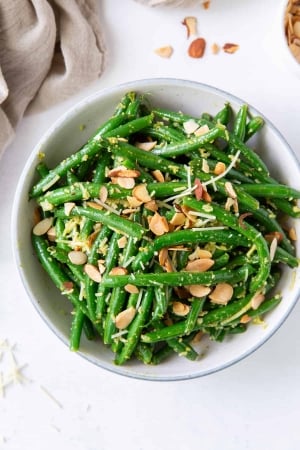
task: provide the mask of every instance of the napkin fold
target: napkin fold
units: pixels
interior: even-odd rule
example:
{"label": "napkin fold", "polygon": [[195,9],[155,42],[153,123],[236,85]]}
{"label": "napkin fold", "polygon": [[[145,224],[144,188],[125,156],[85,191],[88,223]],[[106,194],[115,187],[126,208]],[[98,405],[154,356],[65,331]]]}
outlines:
{"label": "napkin fold", "polygon": [[104,69],[105,53],[100,24],[100,14],[97,8],[97,0],[9,0],[0,2],[0,154],[11,141],[14,135],[14,129],[26,111],[40,111],[70,96],[100,76]]}

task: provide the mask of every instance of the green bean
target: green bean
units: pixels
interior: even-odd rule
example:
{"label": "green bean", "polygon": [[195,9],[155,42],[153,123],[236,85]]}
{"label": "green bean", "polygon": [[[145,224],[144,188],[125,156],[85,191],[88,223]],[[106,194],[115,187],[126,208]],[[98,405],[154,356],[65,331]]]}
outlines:
{"label": "green bean", "polygon": [[76,351],[79,349],[80,345],[81,335],[82,333],[85,316],[81,309],[77,308],[76,308],[74,312],[74,314],[71,327],[70,338],[70,350],[72,351]]}
{"label": "green bean", "polygon": [[265,123],[263,118],[259,116],[255,116],[257,117],[253,117],[246,125],[245,139],[244,137],[245,142],[246,142],[261,129],[264,125],[264,123]]}
{"label": "green bean", "polygon": [[261,183],[259,184],[242,184],[241,187],[242,189],[255,197],[274,198],[280,198],[287,199],[285,198],[294,199],[300,199],[300,191],[289,187],[285,185],[277,184],[265,184]]}
{"label": "green bean", "polygon": [[83,327],[83,331],[85,335],[88,340],[93,340],[95,337],[95,332],[93,324],[90,319],[85,316],[84,318]]}
{"label": "green bean", "polygon": [[246,105],[242,105],[238,111],[234,120],[233,132],[237,137],[243,141],[244,141],[246,132],[246,126],[248,110],[248,106]]}
{"label": "green bean", "polygon": [[195,327],[200,313],[203,309],[204,304],[206,300],[206,296],[201,298],[195,298],[189,299],[191,303],[191,305],[190,310],[186,319],[185,324],[184,334],[188,335],[193,331]]}
{"label": "green bean", "polygon": [[[232,110],[230,104],[227,102],[221,110],[214,116],[213,121],[216,123],[220,123],[224,125],[228,125],[229,122],[231,117]],[[209,117],[201,117],[204,119],[211,120]]]}
{"label": "green bean", "polygon": [[[260,262],[260,269],[255,277],[252,279],[250,288],[252,292],[263,286],[270,272],[271,264],[268,247],[266,242],[261,233],[259,232],[253,227],[245,222],[242,228],[237,218],[232,214],[215,204],[209,204],[209,207],[211,214],[215,215],[218,220],[225,225],[241,233],[248,239],[254,243]],[[189,198],[185,198],[183,202],[185,205],[197,211],[207,211],[207,203],[202,201]]]}
{"label": "green bean", "polygon": [[109,211],[100,210],[86,206],[87,207],[75,206],[67,217],[63,209],[57,209],[55,212],[55,216],[59,218],[64,218],[77,216],[81,216],[106,225],[110,228],[119,232],[119,233],[138,238],[140,239],[146,231],[139,223],[134,223],[129,220]]}
{"label": "green bean", "polygon": [[144,293],[141,304],[135,317],[131,324],[130,324],[126,338],[126,342],[123,347],[121,351],[117,354],[115,359],[115,363],[119,365],[122,364],[131,357],[137,345],[141,335],[143,329],[149,317],[153,300],[154,295],[153,288],[150,288]]}
{"label": "green bean", "polygon": [[136,93],[132,91],[128,92],[127,91],[120,101],[115,109],[113,116],[116,117],[120,115],[125,112],[131,102],[133,102],[136,98]]}

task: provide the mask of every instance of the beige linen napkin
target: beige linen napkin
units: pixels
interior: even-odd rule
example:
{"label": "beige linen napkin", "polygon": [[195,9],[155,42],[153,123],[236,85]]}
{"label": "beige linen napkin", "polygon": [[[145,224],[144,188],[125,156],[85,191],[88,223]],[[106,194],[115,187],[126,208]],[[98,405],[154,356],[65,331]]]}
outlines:
{"label": "beige linen napkin", "polygon": [[14,135],[14,129],[26,111],[39,111],[67,98],[101,75],[103,69],[105,49],[103,44],[100,26],[100,16],[97,10],[97,0],[0,0],[0,154],[12,139]]}

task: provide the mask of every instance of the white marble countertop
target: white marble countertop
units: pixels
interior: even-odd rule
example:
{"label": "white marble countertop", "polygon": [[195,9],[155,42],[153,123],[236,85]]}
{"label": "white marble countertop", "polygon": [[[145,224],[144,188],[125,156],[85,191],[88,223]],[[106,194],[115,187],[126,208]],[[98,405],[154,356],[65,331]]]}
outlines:
{"label": "white marble countertop", "polygon": [[[300,336],[299,327],[300,303],[280,329],[265,345],[243,361],[221,372],[199,379],[177,382],[149,382],[125,378],[108,372],[71,353],[45,325],[31,304],[23,287],[13,260],[10,237],[10,217],[16,185],[25,162],[33,147],[53,121],[77,102],[94,91],[126,81],[154,77],[174,77],[200,81],[228,91],[256,107],[275,124],[300,158],[299,122],[300,118],[300,79],[288,71],[277,47],[273,32],[281,1],[270,0],[212,0],[209,10],[199,7],[158,8],[150,9],[131,0],[101,0],[100,8],[108,52],[107,67],[102,77],[76,96],[39,115],[26,117],[17,128],[15,139],[0,161],[1,201],[0,229],[2,237],[0,257],[0,339],[16,345],[13,352],[20,366],[26,365],[22,371],[27,381],[9,386],[0,400],[0,448],[11,450],[52,450],[57,447],[66,450],[113,450],[117,449],[146,450],[195,450],[201,448],[207,450],[266,450],[298,450],[300,438],[299,420],[300,414]],[[199,34],[207,39],[208,47],[205,56],[199,60],[189,58],[186,53],[187,42],[181,22],[186,15],[194,15],[198,18]],[[240,45],[239,51],[232,55],[224,54],[213,55],[209,47],[213,43],[235,42]],[[168,43],[175,48],[171,59],[160,59],[152,50]],[[9,357],[8,353],[2,356],[0,372],[5,371],[3,358]]]}

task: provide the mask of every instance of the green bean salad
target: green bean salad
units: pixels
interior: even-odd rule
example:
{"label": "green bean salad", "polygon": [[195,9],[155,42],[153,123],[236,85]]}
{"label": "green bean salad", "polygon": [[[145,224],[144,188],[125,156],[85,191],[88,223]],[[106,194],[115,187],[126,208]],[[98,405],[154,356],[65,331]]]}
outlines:
{"label": "green bean salad", "polygon": [[278,305],[282,298],[276,288],[283,264],[295,269],[299,265],[294,251],[295,229],[288,225],[287,217],[298,218],[300,213],[297,203],[300,192],[273,179],[264,162],[248,142],[265,125],[262,117],[250,117],[247,105],[243,105],[235,113],[228,102],[214,117],[206,112],[197,117],[152,106],[147,96],[128,91],[116,107],[114,113],[83,146],[53,168],[49,168],[43,159],[37,166],[38,180],[29,194],[37,203],[32,234],[32,243],[39,261],[61,293],[70,300],[73,309],[70,336],[70,349],[79,350],[82,334],[88,339],[99,339],[113,351],[115,364],[120,365],[135,357],[146,364],[158,364],[174,353],[192,360],[199,358],[195,343],[207,335],[212,340],[221,342],[229,335],[245,332],[250,324]]}

